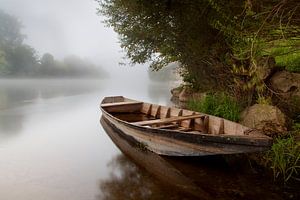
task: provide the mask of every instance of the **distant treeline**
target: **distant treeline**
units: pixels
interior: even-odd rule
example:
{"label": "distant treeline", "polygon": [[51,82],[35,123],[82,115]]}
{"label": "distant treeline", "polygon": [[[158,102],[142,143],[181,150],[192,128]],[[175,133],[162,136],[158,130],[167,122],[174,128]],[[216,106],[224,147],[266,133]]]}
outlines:
{"label": "distant treeline", "polygon": [[75,56],[69,56],[61,61],[55,59],[51,54],[47,53],[40,57],[37,53],[35,49],[24,43],[25,35],[21,33],[22,24],[17,18],[6,13],[0,10],[0,77],[12,77],[16,76],[21,77],[88,77],[106,77],[107,73],[102,69],[88,61]]}

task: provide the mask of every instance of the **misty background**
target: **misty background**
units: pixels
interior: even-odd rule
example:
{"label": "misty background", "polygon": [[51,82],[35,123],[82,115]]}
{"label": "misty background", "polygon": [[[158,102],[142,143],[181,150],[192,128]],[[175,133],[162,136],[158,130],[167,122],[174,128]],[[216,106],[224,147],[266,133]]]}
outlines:
{"label": "misty background", "polygon": [[101,16],[97,15],[97,8],[100,6],[93,0],[50,0],[0,0],[0,9],[5,13],[16,17],[21,22],[22,26],[21,33],[25,35],[24,43],[35,49],[37,55],[41,58],[48,53],[54,57],[52,59],[64,62],[66,58],[75,57],[81,61],[86,61],[97,67],[99,67],[105,71],[105,76],[118,79],[124,79],[129,80],[132,76],[141,80],[148,80],[149,72],[147,64],[131,67],[119,65],[123,62],[128,63],[124,58],[125,55],[119,45],[117,34],[111,28],[107,27],[101,22],[105,19]]}

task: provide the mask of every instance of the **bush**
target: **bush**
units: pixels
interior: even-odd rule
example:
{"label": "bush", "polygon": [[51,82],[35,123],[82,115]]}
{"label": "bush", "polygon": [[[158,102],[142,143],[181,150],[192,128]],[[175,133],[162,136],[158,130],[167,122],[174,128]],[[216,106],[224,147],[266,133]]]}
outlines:
{"label": "bush", "polygon": [[193,100],[188,101],[187,106],[189,109],[200,112],[225,118],[226,119],[233,121],[238,121],[240,118],[240,111],[241,109],[239,105],[234,99],[228,95],[224,93],[217,93],[213,94],[207,94],[206,97],[201,100],[197,100],[191,99]]}
{"label": "bush", "polygon": [[286,69],[287,71],[294,72],[300,72],[300,52],[299,47],[300,43],[298,40],[294,39],[295,40],[289,39],[291,40],[280,40],[275,42],[275,46],[270,50],[270,54],[275,57],[276,65],[279,67]]}

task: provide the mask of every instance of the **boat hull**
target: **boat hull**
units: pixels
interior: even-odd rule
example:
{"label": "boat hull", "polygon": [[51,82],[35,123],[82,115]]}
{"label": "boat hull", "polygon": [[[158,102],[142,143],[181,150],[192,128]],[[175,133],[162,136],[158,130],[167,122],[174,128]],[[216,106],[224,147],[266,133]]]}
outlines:
{"label": "boat hull", "polygon": [[[263,145],[264,141],[249,140],[249,138],[233,137],[214,135],[209,135],[188,133],[184,133],[177,131],[157,129],[148,127],[136,126],[116,118],[101,108],[103,115],[103,119],[116,131],[117,131],[129,140],[136,142],[141,149],[145,148],[160,155],[171,156],[204,156],[220,154],[231,154],[246,153],[262,151],[269,149],[269,140]],[[257,143],[261,143],[258,146]]]}

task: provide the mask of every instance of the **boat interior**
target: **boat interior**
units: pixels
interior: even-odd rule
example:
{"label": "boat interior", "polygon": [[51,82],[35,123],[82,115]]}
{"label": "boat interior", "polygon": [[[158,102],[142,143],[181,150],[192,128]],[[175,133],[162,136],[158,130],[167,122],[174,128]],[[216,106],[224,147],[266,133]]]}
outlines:
{"label": "boat interior", "polygon": [[249,132],[249,128],[233,122],[221,118],[192,111],[173,107],[162,106],[133,100],[120,96],[113,97],[105,97],[101,104],[101,108],[113,116],[119,119],[127,122],[134,125],[154,128],[159,129],[173,130],[177,131],[186,132],[197,134],[201,133],[210,134],[240,135],[247,135],[247,132]]}

